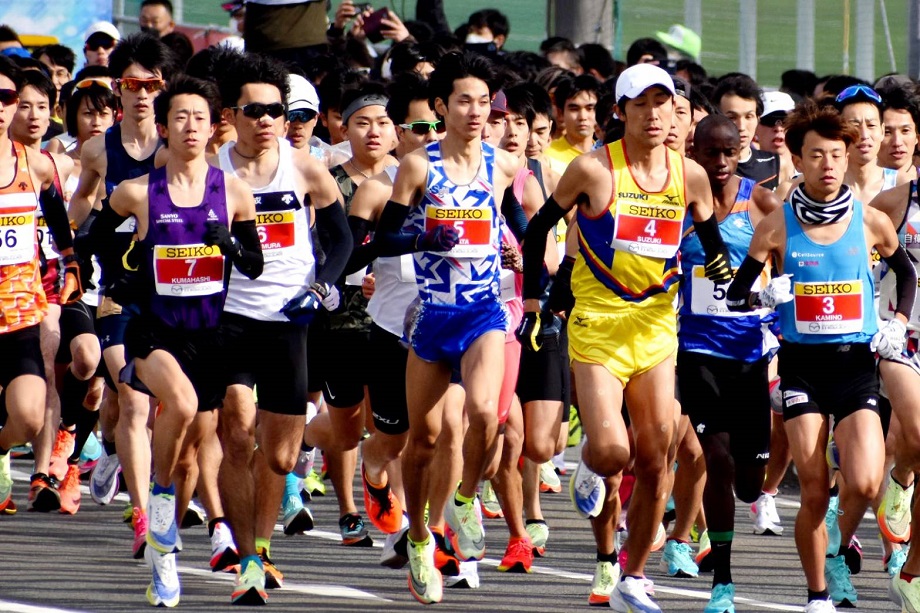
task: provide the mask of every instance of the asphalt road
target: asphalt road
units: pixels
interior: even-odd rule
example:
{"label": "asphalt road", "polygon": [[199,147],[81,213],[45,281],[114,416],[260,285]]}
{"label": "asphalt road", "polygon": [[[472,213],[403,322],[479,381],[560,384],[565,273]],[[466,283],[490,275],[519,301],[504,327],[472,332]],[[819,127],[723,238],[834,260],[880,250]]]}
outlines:
{"label": "asphalt road", "polygon": [[[104,508],[94,504],[85,489],[82,507],[77,515],[26,513],[28,461],[13,460],[14,496],[21,510],[16,516],[0,516],[0,611],[134,611],[149,609],[144,596],[150,575],[147,567],[130,557],[131,531],[121,520],[123,501]],[[285,588],[270,592],[270,611],[390,611],[420,608],[407,589],[406,572],[387,569],[378,564],[383,537],[375,532],[375,548],[345,548],[338,543],[337,510],[333,497],[315,497],[312,507],[318,527],[308,535],[287,537],[279,532],[273,540],[272,558],[285,574]],[[577,517],[564,494],[543,494],[543,506],[551,531],[546,557],[537,560],[532,574],[500,574],[495,568],[506,546],[507,532],[502,520],[487,520],[487,556],[480,565],[481,589],[446,589],[439,611],[528,611],[590,610],[586,604],[594,566],[594,548],[588,523]],[[738,598],[737,611],[802,611],[806,590],[791,534],[798,494],[793,483],[781,491],[777,506],[787,531],[783,537],[753,536],[746,510],[739,505],[733,553],[733,572]],[[228,611],[233,576],[208,571],[209,544],[206,526],[183,530],[184,551],[178,556],[182,587],[181,611]],[[880,546],[874,522],[865,520],[858,534],[864,546],[863,571],[853,579],[859,594],[859,611],[897,611],[887,597],[887,575],[882,571]],[[658,601],[664,611],[702,611],[708,599],[711,574],[688,580],[667,577],[659,568],[660,554],[654,553],[646,572],[655,582]],[[361,504],[360,484],[356,481],[356,501]]]}

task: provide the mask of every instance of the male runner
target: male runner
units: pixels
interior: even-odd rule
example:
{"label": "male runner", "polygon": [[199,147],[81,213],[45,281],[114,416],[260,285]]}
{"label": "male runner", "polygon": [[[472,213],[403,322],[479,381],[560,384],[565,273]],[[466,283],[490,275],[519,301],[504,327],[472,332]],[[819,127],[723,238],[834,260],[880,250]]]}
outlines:
{"label": "male runner", "polygon": [[[787,118],[787,142],[805,182],[792,193],[789,205],[773,213],[756,227],[748,254],[728,290],[727,303],[732,310],[745,311],[758,306],[778,307],[782,337],[779,360],[785,426],[801,485],[801,506],[796,519],[796,542],[808,586],[807,613],[834,611],[834,604],[855,605],[857,599],[843,555],[858,524],[881,484],[884,458],[881,425],[878,415],[878,380],[873,352],[889,358],[900,355],[916,291],[916,273],[905,250],[898,245],[896,232],[887,216],[858,202],[843,183],[848,161],[847,148],[858,139],[858,131],[833,108],[804,104]],[[841,493],[840,541],[829,544],[824,519],[828,504],[829,479],[825,452],[832,414],[834,418],[834,439],[840,452],[840,471],[847,486]],[[870,268],[870,249],[874,246],[897,278],[896,316],[878,328],[874,303],[874,284]],[[759,293],[750,292],[770,256],[781,275]],[[829,595],[829,577],[840,589]],[[838,552],[825,560],[826,550]]]}
{"label": "male runner", "polygon": [[561,176],[570,162],[581,154],[589,152],[593,148],[596,122],[595,109],[599,95],[599,83],[592,75],[581,75],[563,80],[556,88],[554,93],[555,109],[557,121],[564,130],[564,134],[551,143],[544,153],[554,171]]}
{"label": "male runner", "polygon": [[879,164],[884,167],[898,170],[898,184],[918,179],[918,172],[914,160],[917,153],[918,135],[918,126],[920,126],[920,96],[912,89],[902,86],[895,86],[879,91],[883,98],[883,110],[882,119],[885,133],[879,153]]}
{"label": "male runner", "polygon": [[[619,508],[617,490],[620,474],[630,458],[630,445],[620,412],[625,392],[634,437],[636,485],[629,511],[628,566],[609,599],[614,610],[660,611],[645,592],[643,569],[663,515],[674,450],[674,354],[677,344],[673,299],[677,288],[677,254],[683,222],[689,211],[706,254],[705,274],[720,283],[731,277],[727,251],[719,235],[708,181],[702,168],[664,146],[672,122],[674,86],[669,74],[654,65],[636,65],[621,73],[616,85],[617,115],[626,122],[624,139],[574,161],[541,211],[530,222],[525,240],[525,318],[518,332],[527,350],[538,350],[540,280],[543,257],[543,236],[577,203],[579,256],[571,277],[576,306],[570,314],[569,350],[579,396],[582,423],[587,437],[578,471],[573,476],[572,497],[583,516],[598,518],[593,527],[599,545],[598,560],[617,561],[612,539]],[[612,336],[623,340],[614,347],[609,343]],[[606,490],[602,477],[609,478]]]}

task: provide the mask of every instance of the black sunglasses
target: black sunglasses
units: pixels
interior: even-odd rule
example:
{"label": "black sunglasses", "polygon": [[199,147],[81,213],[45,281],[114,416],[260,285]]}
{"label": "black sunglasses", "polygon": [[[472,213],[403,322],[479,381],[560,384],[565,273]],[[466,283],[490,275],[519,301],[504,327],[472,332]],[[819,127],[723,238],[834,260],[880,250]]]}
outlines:
{"label": "black sunglasses", "polygon": [[289,122],[299,122],[306,123],[313,120],[317,116],[317,112],[309,109],[299,109],[290,111],[288,115]]}
{"label": "black sunglasses", "polygon": [[443,133],[446,129],[443,121],[416,121],[406,124],[399,124],[399,127],[410,130],[415,134],[421,136],[427,135],[431,130],[435,130],[438,133]]}
{"label": "black sunglasses", "polygon": [[772,128],[779,124],[783,123],[786,118],[786,114],[770,114],[770,115],[760,118],[760,124],[766,127]]}
{"label": "black sunglasses", "polygon": [[19,94],[17,90],[13,89],[0,89],[0,105],[6,106],[18,103],[19,99]]}
{"label": "black sunglasses", "polygon": [[115,39],[104,33],[93,33],[85,42],[85,49],[96,52],[102,48],[111,49],[116,45]]}
{"label": "black sunglasses", "polygon": [[266,104],[264,103],[252,103],[241,106],[235,106],[230,108],[235,111],[241,110],[244,116],[253,119],[259,119],[267,115],[273,119],[283,116],[285,113],[284,105],[279,102]]}

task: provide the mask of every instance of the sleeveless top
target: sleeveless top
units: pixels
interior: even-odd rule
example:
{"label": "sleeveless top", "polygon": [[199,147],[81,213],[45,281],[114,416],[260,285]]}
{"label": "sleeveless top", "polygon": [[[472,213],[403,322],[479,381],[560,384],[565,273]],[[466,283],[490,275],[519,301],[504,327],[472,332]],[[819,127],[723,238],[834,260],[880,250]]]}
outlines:
{"label": "sleeveless top", "polygon": [[818,244],[808,238],[788,202],[784,207],[786,237],[784,271],[792,274],[794,300],[778,307],[782,336],[787,342],[807,344],[829,344],[868,343],[878,328],[874,297],[874,284],[870,268],[870,254],[865,239],[862,203],[855,200],[847,229],[839,239],[830,244]]}
{"label": "sleeveless top", "polygon": [[[729,311],[725,303],[728,283],[715,284],[704,276],[705,255],[700,241],[688,218],[686,231],[680,249],[682,270],[680,288],[681,301],[678,337],[680,350],[751,362],[758,360],[765,354],[761,324],[768,311],[760,310],[750,313],[736,313]],[[742,178],[732,209],[719,224],[719,231],[729,251],[731,267],[736,270],[746,257],[754,231],[749,212],[755,181]],[[765,271],[754,285],[753,292],[762,289],[767,280]]]}
{"label": "sleeveless top", "polygon": [[[920,203],[918,203],[918,192],[917,181],[911,181],[907,205],[904,216],[897,229],[900,244],[905,248],[910,256],[916,270],[920,271]],[[887,265],[883,262],[876,268],[880,269],[879,291],[880,295],[879,308],[880,315],[885,319],[894,319],[897,297],[896,280]],[[920,300],[916,300],[906,326],[912,338],[920,338]]]}
{"label": "sleeveless top", "polygon": [[[36,210],[38,230],[38,240],[45,258],[49,262],[59,259],[61,257],[55,246],[50,232],[48,228],[42,212],[41,207]],[[41,153],[51,162],[54,169],[54,185],[63,200],[65,192],[61,182],[56,163],[50,153],[42,148]]]}
{"label": "sleeveless top", "polygon": [[677,254],[687,211],[683,159],[680,154],[667,149],[668,180],[660,192],[648,192],[640,187],[632,175],[622,140],[607,145],[608,160],[613,177],[615,190],[607,209],[594,218],[581,211],[577,211],[579,252],[573,271],[571,285],[579,310],[590,312],[606,312],[639,307],[671,307],[676,294],[679,275]]}
{"label": "sleeveless top", "polygon": [[736,174],[743,178],[748,178],[754,180],[756,184],[773,191],[778,187],[779,179],[780,161],[778,155],[774,153],[765,151],[759,149],[751,148],[751,155],[749,159],[738,164]]}
{"label": "sleeveless top", "polygon": [[47,311],[48,304],[42,286],[37,237],[37,212],[39,208],[37,193],[28,164],[26,149],[21,143],[11,142],[15,160],[15,171],[11,180],[6,186],[0,186],[0,334],[11,332],[40,323]]}
{"label": "sleeveless top", "polygon": [[[251,189],[255,197],[256,223],[264,259],[263,273],[257,278],[251,280],[235,269],[231,269],[228,293],[225,306],[225,311],[262,321],[289,321],[280,312],[281,308],[315,280],[315,264],[309,220],[309,209],[298,194],[291,147],[287,139],[279,139],[279,163],[272,180],[265,186]],[[229,154],[235,142],[223,144],[218,153],[219,166],[224,172],[237,176]]]}
{"label": "sleeveless top", "polygon": [[165,167],[151,171],[148,188],[148,231],[142,242],[146,248],[148,271],[146,277],[154,283],[149,305],[151,314],[168,327],[190,331],[216,329],[226,296],[226,262],[218,247],[205,245],[203,241],[207,222],[216,222],[229,227],[224,175],[220,169],[209,167],[207,172],[206,187],[201,203],[193,207],[178,206],[173,203],[169,194]]}
{"label": "sleeveless top", "polygon": [[447,305],[464,306],[482,301],[500,299],[500,248],[501,232],[499,226],[500,213],[495,204],[493,179],[495,162],[495,147],[482,142],[482,156],[477,174],[471,182],[465,185],[458,185],[446,175],[439,144],[436,140],[425,147],[428,158],[428,175],[425,191],[420,203],[410,211],[406,224],[410,231],[419,234],[440,225],[453,225],[460,233],[459,243],[448,252],[418,252],[414,254],[416,280],[422,302]]}

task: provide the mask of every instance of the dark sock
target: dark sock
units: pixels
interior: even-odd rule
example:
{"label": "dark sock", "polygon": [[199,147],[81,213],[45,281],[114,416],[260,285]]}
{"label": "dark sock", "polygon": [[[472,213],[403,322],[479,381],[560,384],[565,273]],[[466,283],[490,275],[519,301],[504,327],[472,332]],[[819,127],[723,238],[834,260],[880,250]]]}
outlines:
{"label": "dark sock", "polygon": [[89,388],[89,381],[82,381],[78,380],[69,368],[65,372],[62,379],[60,398],[61,408],[61,423],[68,429],[77,424],[79,420],[79,413],[86,410],[83,406],[83,402]]}
{"label": "dark sock", "polygon": [[8,449],[1,447],[0,448],[0,457],[7,455],[9,453],[9,449]]}
{"label": "dark sock", "polygon": [[99,418],[98,411],[91,411],[81,406],[81,410],[79,411],[76,425],[75,444],[73,453],[69,459],[70,462],[75,463],[79,460],[80,454],[89,436],[94,435],[93,430]]}
{"label": "dark sock", "polygon": [[829,593],[826,588],[821,591],[816,591],[808,590],[808,598],[807,603],[815,600],[829,600]]}
{"label": "dark sock", "polygon": [[223,517],[216,517],[218,518],[211,519],[208,523],[208,530],[209,536],[213,536],[214,529],[217,523],[226,523],[226,519]]}
{"label": "dark sock", "polygon": [[107,456],[112,456],[117,455],[116,445],[115,441],[108,441],[103,436],[102,443],[103,447],[106,452]]}
{"label": "dark sock", "polygon": [[839,494],[839,486],[835,485],[829,489],[829,493],[831,497],[838,496]]}
{"label": "dark sock", "polygon": [[613,564],[617,564],[617,555],[616,551],[609,553],[603,553],[598,550],[596,556],[597,562],[609,562]]}
{"label": "dark sock", "polygon": [[525,526],[527,525],[538,524],[542,524],[546,525],[546,521],[543,519],[528,519],[526,520],[525,521]]}
{"label": "dark sock", "polygon": [[382,487],[377,487],[371,484],[371,483],[365,476],[365,484],[371,494],[376,498],[387,498],[388,492],[390,488],[388,484],[387,484]]}
{"label": "dark sock", "polygon": [[303,441],[301,441],[301,450],[307,452],[315,448],[308,445]]}
{"label": "dark sock", "polygon": [[709,555],[713,568],[713,578],[712,582],[713,586],[720,584],[726,585],[733,582],[731,571],[731,551],[733,536],[733,531],[721,532],[715,532],[710,529],[709,533],[712,550]]}

